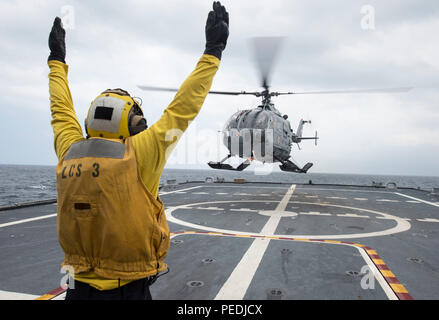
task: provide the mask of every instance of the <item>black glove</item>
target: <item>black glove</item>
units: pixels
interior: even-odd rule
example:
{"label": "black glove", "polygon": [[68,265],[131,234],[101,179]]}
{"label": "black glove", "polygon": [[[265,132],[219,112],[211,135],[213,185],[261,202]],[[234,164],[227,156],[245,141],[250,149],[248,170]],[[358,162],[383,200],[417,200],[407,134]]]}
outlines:
{"label": "black glove", "polygon": [[222,52],[225,48],[227,43],[227,39],[229,35],[229,15],[224,6],[223,7],[219,1],[214,1],[213,6],[213,11],[210,11],[208,17],[206,24],[205,30],[206,36],[206,48],[204,53],[216,56],[217,58],[221,59]]}
{"label": "black glove", "polygon": [[49,41],[48,41],[51,52],[48,58],[48,61],[53,60],[57,60],[65,63],[66,50],[65,43],[65,31],[63,28],[61,20],[59,17],[56,17],[54,21],[52,29],[49,36]]}

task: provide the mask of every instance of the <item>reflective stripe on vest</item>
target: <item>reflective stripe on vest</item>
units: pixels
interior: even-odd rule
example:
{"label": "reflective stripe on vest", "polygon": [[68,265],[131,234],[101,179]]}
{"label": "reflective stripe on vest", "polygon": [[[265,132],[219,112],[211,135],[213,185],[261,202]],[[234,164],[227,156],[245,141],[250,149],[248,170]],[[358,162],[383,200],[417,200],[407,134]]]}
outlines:
{"label": "reflective stripe on vest", "polygon": [[86,157],[108,158],[123,159],[126,149],[126,145],[115,141],[100,139],[89,139],[87,140],[83,140],[76,143],[72,144],[64,159],[64,160],[75,159]]}

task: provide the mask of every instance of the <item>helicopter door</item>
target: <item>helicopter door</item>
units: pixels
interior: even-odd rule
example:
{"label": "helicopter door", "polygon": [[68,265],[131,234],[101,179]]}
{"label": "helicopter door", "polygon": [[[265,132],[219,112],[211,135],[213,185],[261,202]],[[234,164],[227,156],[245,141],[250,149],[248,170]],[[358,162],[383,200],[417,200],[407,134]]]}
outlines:
{"label": "helicopter door", "polygon": [[281,140],[283,137],[283,123],[277,119],[273,119],[273,125],[274,129],[273,132],[274,136],[275,146],[279,147],[281,144]]}
{"label": "helicopter door", "polygon": [[292,133],[291,127],[289,121],[285,120],[283,126],[283,134],[284,138],[288,139],[289,140],[291,139]]}

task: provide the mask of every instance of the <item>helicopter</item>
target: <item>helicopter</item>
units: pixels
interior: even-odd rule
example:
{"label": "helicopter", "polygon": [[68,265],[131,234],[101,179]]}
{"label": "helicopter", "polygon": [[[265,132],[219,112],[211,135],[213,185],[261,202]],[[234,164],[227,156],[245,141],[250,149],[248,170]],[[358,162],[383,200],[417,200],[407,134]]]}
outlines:
{"label": "helicopter", "polygon": [[[207,164],[214,169],[241,171],[245,169],[255,160],[265,163],[280,163],[279,167],[282,171],[298,173],[306,173],[314,165],[310,161],[302,167],[293,162],[290,155],[293,143],[297,144],[299,150],[302,140],[314,140],[316,146],[319,138],[316,131],[314,137],[303,137],[302,133],[305,124],[311,124],[311,120],[300,119],[296,133],[292,129],[287,114],[282,115],[272,102],[272,98],[284,95],[313,94],[385,93],[390,92],[406,92],[412,89],[411,87],[349,90],[301,92],[271,92],[269,82],[272,68],[281,44],[283,37],[259,37],[253,39],[254,51],[260,74],[260,79],[263,90],[251,92],[243,91],[209,91],[209,94],[216,94],[237,96],[242,95],[253,95],[262,99],[261,104],[256,107],[239,111],[233,114],[227,121],[222,131],[223,135],[223,143],[227,148],[229,152],[221,161],[211,161]],[[179,89],[138,85],[140,89],[145,90],[175,92]],[[236,167],[223,162],[236,155],[245,160]]]}

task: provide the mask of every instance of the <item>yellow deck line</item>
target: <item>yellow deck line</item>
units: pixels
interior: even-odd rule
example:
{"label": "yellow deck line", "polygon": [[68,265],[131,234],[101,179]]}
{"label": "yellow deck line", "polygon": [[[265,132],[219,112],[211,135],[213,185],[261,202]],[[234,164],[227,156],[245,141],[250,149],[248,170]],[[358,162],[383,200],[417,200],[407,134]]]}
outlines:
{"label": "yellow deck line", "polygon": [[389,270],[380,270],[380,271],[384,277],[391,277],[396,278],[396,276]]}
{"label": "yellow deck line", "polygon": [[36,300],[50,300],[54,298],[55,296],[56,295],[49,294],[45,294],[35,299]]}
{"label": "yellow deck line", "polygon": [[399,284],[390,284],[390,285],[395,292],[398,293],[408,293],[408,292],[403,285]]}
{"label": "yellow deck line", "polygon": [[386,265],[384,261],[381,259],[372,259],[375,264],[378,265]]}

